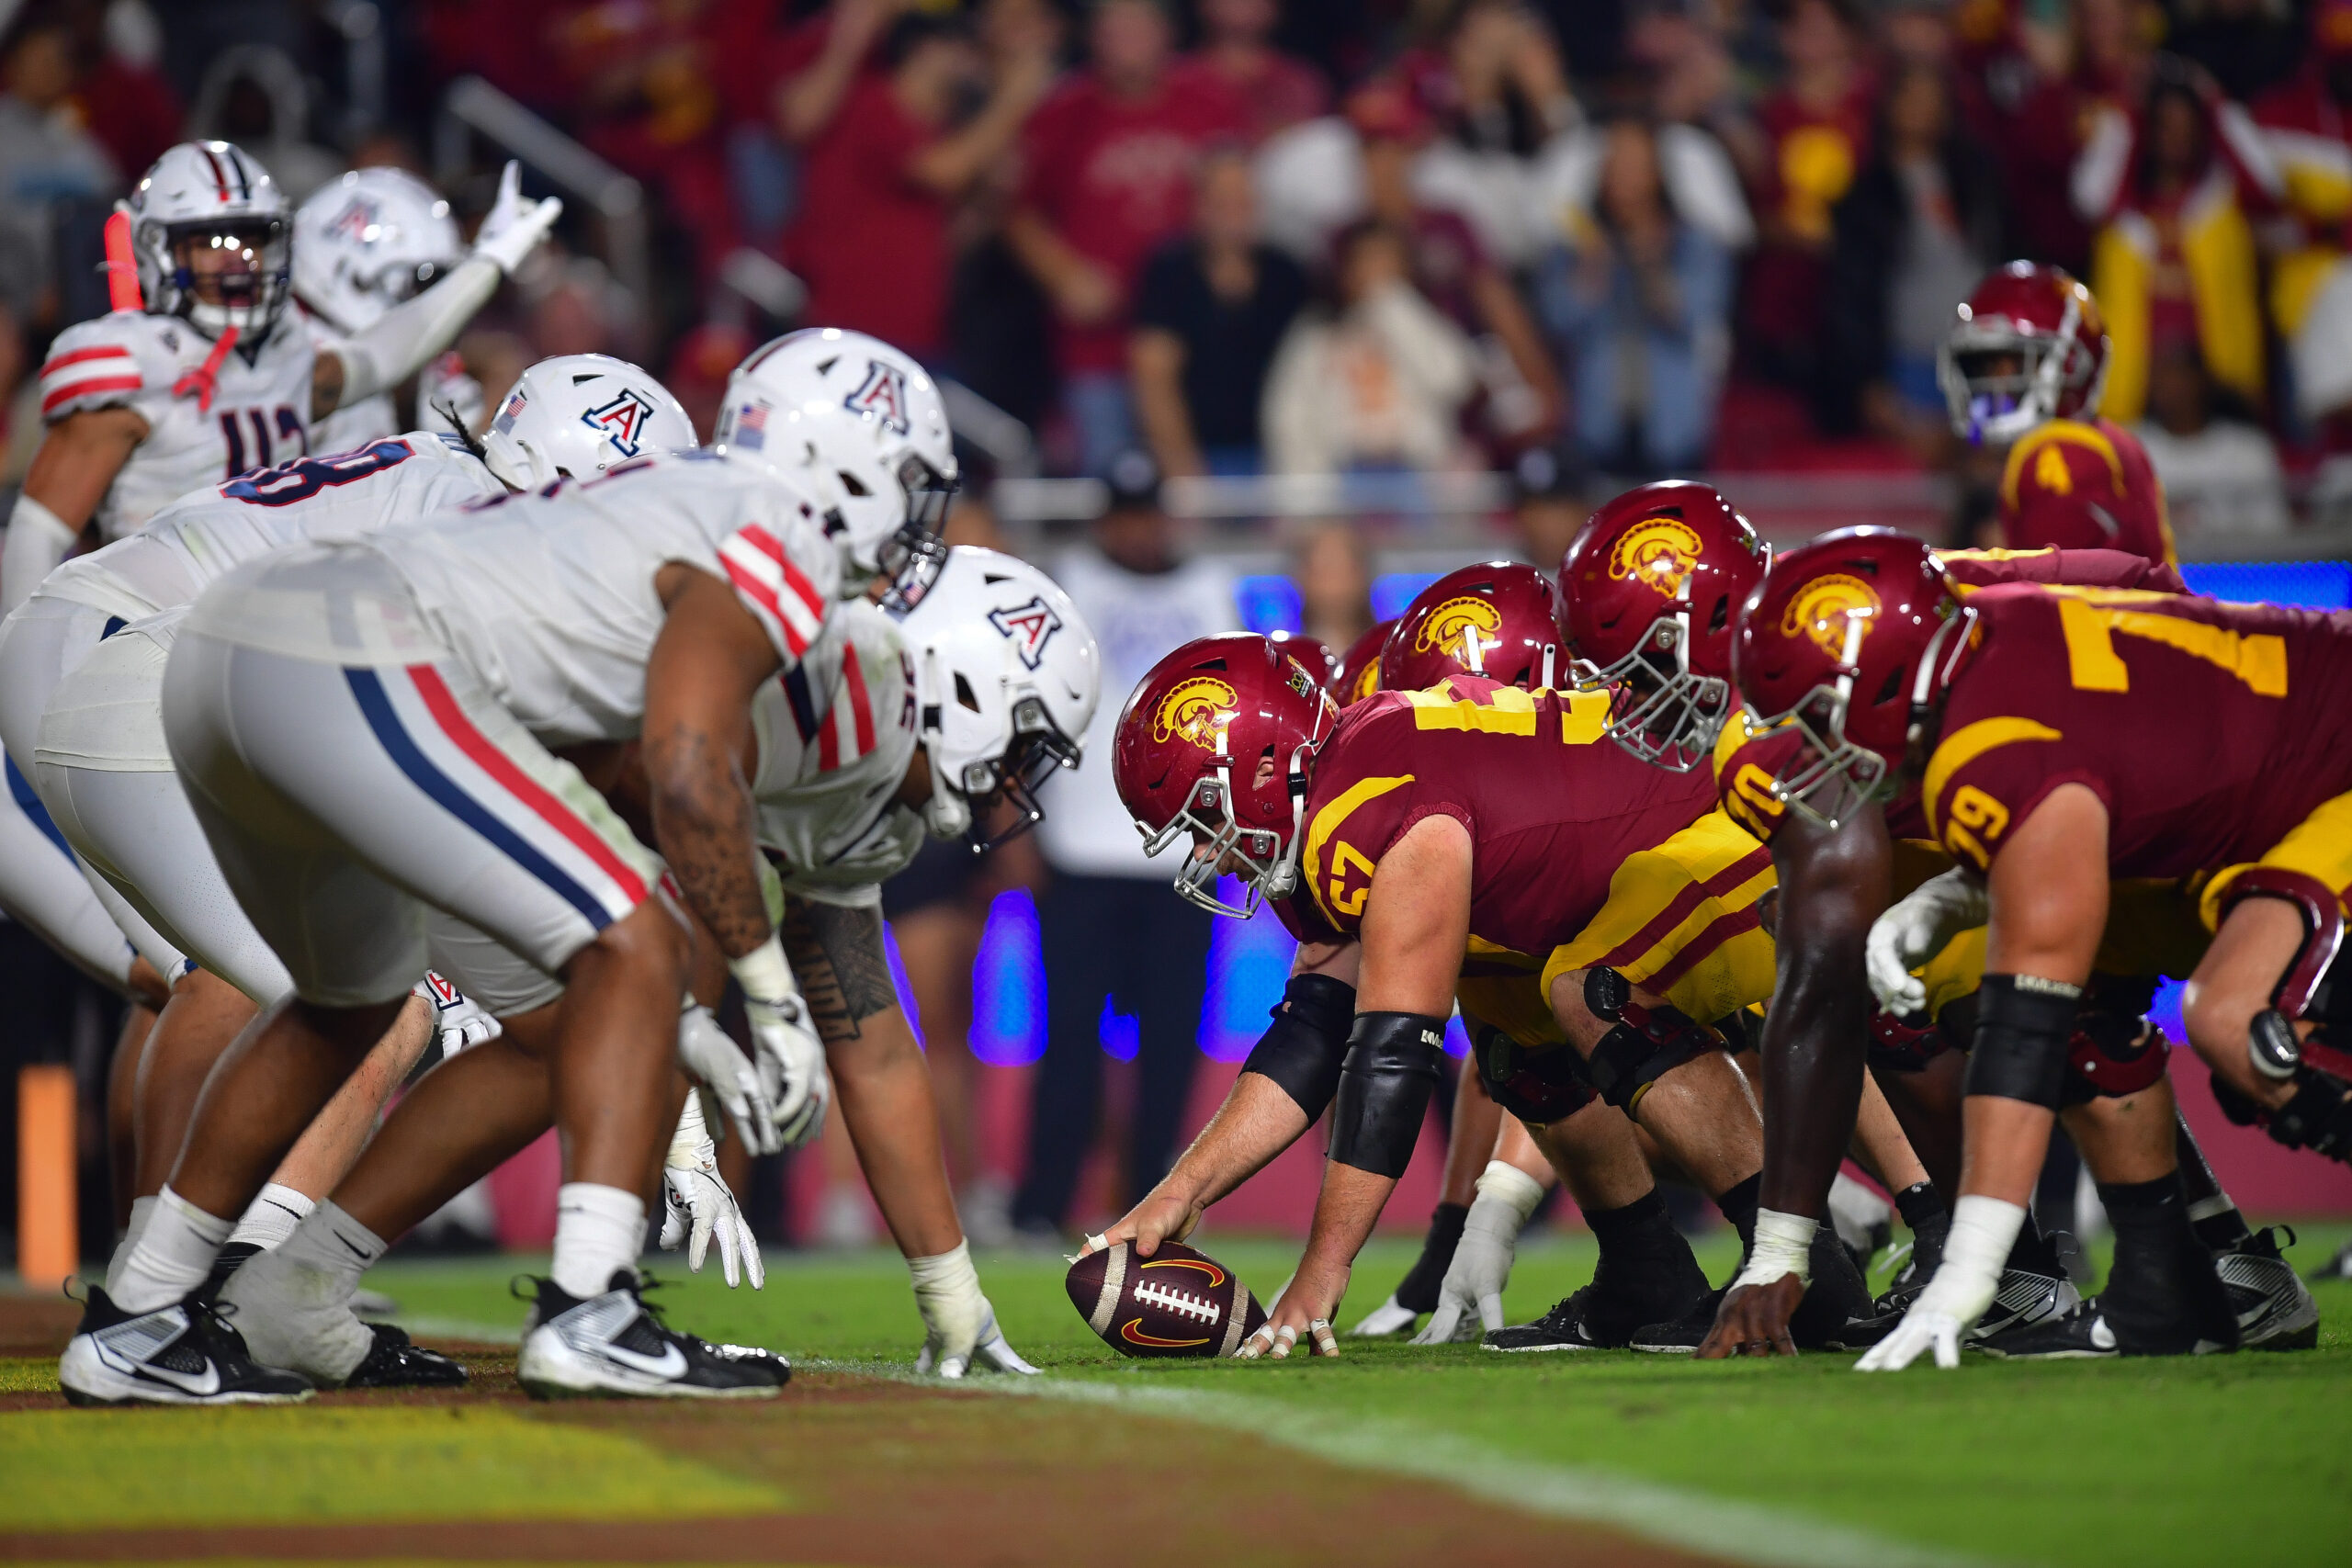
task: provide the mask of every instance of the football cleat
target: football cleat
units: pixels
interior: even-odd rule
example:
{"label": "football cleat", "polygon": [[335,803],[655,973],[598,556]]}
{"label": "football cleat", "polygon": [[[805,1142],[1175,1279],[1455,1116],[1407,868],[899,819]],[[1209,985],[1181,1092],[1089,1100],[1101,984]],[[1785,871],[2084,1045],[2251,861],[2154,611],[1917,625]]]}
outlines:
{"label": "football cleat", "polygon": [[368,1325],[373,1341],[367,1356],[341,1384],[345,1388],[457,1387],[467,1383],[469,1375],[460,1364],[445,1355],[413,1344],[404,1331],[390,1325],[373,1324]]}
{"label": "football cleat", "polygon": [[[2214,1269],[2225,1290],[2238,1323],[2241,1348],[2277,1350],[2310,1349],[2316,1347],[2319,1315],[2315,1301],[2281,1254],[2275,1226],[2254,1232],[2214,1256]],[[2287,1245],[2293,1245],[2294,1234],[2289,1229]]]}
{"label": "football cleat", "polygon": [[2069,1278],[2015,1268],[2003,1270],[1993,1302],[1968,1337],[1968,1343],[1978,1343],[1997,1335],[2064,1317],[2081,1304],[2082,1297]]}
{"label": "football cleat", "polygon": [[1678,1321],[1696,1303],[1708,1303],[1711,1320],[1714,1295],[1687,1246],[1668,1231],[1670,1247],[1631,1256],[1603,1254],[1591,1281],[1532,1323],[1489,1331],[1483,1342],[1487,1348],[1505,1353],[1624,1348],[1646,1325]]}
{"label": "football cleat", "polygon": [[605,1293],[586,1299],[571,1297],[550,1279],[533,1279],[537,1296],[517,1360],[517,1379],[527,1392],[539,1398],[612,1395],[646,1397],[772,1398],[788,1378],[788,1365],[772,1353],[741,1347],[719,1347],[668,1327],[643,1298],[644,1285],[633,1269],[616,1269]]}
{"label": "football cleat", "polygon": [[2100,1297],[2082,1302],[2065,1315],[2018,1326],[1993,1337],[1974,1342],[1972,1347],[1997,1358],[2020,1359],[2105,1359],[2130,1354],[2215,1354],[2231,1350],[2229,1344],[2200,1337],[2177,1348],[2141,1351],[2124,1348],[2103,1309]]}
{"label": "football cleat", "polygon": [[228,1280],[247,1262],[265,1250],[257,1244],[232,1242],[222,1246],[199,1292],[209,1299],[218,1299]]}
{"label": "football cleat", "polygon": [[1531,1323],[1489,1331],[1482,1340],[1486,1350],[1515,1353],[1623,1348],[1637,1330],[1631,1325],[1610,1321],[1609,1303],[1598,1296],[1598,1286],[1587,1284]]}
{"label": "football cleat", "polygon": [[140,1314],[118,1309],[101,1288],[90,1289],[83,1319],[58,1364],[60,1387],[70,1404],[85,1406],[143,1403],[196,1405],[290,1403],[311,1398],[312,1386],[299,1375],[253,1362],[241,1336],[226,1321],[227,1312],[200,1292],[170,1305]]}

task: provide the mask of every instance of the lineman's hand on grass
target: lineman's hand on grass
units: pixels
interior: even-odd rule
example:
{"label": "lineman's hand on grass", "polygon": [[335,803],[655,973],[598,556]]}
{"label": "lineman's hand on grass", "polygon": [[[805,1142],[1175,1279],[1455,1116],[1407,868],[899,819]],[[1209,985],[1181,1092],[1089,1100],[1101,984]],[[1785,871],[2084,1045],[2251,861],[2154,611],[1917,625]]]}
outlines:
{"label": "lineman's hand on grass", "polygon": [[1161,1241],[1183,1241],[1197,1225],[1207,1205],[1173,1190],[1163,1181],[1126,1215],[1102,1233],[1088,1235],[1072,1262],[1122,1242],[1133,1243],[1137,1256],[1152,1257]]}
{"label": "lineman's hand on grass", "polygon": [[1311,1356],[1336,1357],[1341,1352],[1329,1318],[1345,1292],[1351,1269],[1345,1264],[1334,1268],[1309,1261],[1287,1282],[1265,1323],[1235,1352],[1238,1359],[1287,1359],[1294,1348],[1304,1341]]}
{"label": "lineman's hand on grass", "polygon": [[1892,1333],[1874,1346],[1856,1363],[1856,1370],[1863,1371],[1898,1371],[1907,1367],[1914,1359],[1932,1347],[1936,1366],[1947,1370],[1958,1367],[1960,1337],[1966,1325],[1955,1314],[1928,1306],[1923,1295]]}
{"label": "lineman's hand on grass", "polygon": [[1717,1319],[1696,1353],[1701,1359],[1743,1356],[1797,1355],[1789,1328],[1790,1319],[1804,1297],[1806,1285],[1792,1272],[1763,1285],[1736,1285],[1727,1292],[1719,1306]]}
{"label": "lineman's hand on grass", "polygon": [[690,1271],[699,1272],[714,1238],[718,1244],[723,1276],[731,1290],[748,1271],[753,1290],[763,1288],[764,1269],[755,1238],[732,1193],[718,1172],[715,1146],[708,1136],[697,1096],[689,1094],[662,1170],[665,1209],[659,1244],[663,1250],[674,1250],[684,1241]]}

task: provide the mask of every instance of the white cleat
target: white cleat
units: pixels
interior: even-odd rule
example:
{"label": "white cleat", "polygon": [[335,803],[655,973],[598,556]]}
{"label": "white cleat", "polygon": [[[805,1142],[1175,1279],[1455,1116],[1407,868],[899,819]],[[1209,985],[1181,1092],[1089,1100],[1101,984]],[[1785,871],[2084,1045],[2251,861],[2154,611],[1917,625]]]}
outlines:
{"label": "white cleat", "polygon": [[309,1400],[314,1391],[299,1374],[256,1364],[220,1308],[198,1294],[145,1314],[129,1314],[116,1307],[102,1289],[92,1287],[80,1326],[59,1361],[60,1388],[74,1405],[280,1404]]}
{"label": "white cleat", "polygon": [[517,1359],[517,1379],[527,1392],[539,1398],[616,1395],[639,1397],[735,1399],[774,1397],[789,1377],[788,1364],[773,1353],[740,1347],[714,1345],[668,1327],[642,1300],[640,1283],[632,1270],[616,1269],[605,1294],[584,1299],[571,1297],[549,1279],[536,1279],[537,1299]]}

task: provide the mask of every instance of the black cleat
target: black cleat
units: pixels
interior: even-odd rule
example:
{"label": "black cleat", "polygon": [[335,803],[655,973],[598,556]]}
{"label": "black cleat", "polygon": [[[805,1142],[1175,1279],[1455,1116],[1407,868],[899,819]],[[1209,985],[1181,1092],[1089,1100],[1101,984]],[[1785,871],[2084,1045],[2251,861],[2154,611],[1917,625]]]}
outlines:
{"label": "black cleat", "polygon": [[113,1405],[143,1403],[190,1405],[290,1403],[311,1398],[312,1386],[300,1375],[254,1363],[241,1336],[226,1322],[227,1313],[200,1290],[179,1302],[141,1314],[118,1309],[101,1288],[90,1288],[82,1322],[59,1362],[61,1390],[74,1405]]}
{"label": "black cleat", "polygon": [[455,1387],[464,1385],[469,1377],[463,1366],[447,1356],[413,1344],[404,1330],[388,1325],[371,1324],[368,1327],[374,1341],[367,1356],[344,1382],[343,1388]]}
{"label": "black cleat", "polygon": [[1990,1338],[1973,1342],[1972,1348],[1998,1358],[2022,1359],[2107,1359],[2128,1355],[2220,1354],[2233,1348],[2230,1343],[2197,1337],[2177,1345],[2154,1343],[2138,1349],[2120,1337],[2104,1308],[2103,1298],[2094,1297],[2063,1316],[2015,1327]]}
{"label": "black cleat", "polygon": [[[2310,1349],[2317,1346],[2319,1314],[2313,1298],[2281,1256],[2276,1227],[2266,1227],[2213,1255],[2213,1264],[2236,1317],[2241,1348],[2271,1350]],[[2289,1228],[2287,1245],[2294,1245],[2294,1233]]]}
{"label": "black cleat", "polygon": [[648,1287],[632,1269],[616,1270],[605,1293],[585,1300],[570,1296],[550,1279],[535,1279],[536,1302],[517,1360],[517,1380],[535,1397],[629,1395],[643,1397],[757,1398],[773,1396],[789,1378],[788,1364],[773,1353],[744,1347],[720,1347],[668,1327],[641,1296]]}

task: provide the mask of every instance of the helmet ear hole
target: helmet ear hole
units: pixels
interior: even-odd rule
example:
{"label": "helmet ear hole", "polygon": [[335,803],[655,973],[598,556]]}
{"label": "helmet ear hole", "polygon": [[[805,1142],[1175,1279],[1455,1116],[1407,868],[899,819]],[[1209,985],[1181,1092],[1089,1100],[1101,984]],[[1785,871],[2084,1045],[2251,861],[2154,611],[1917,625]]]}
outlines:
{"label": "helmet ear hole", "polygon": [[1730,596],[1726,594],[1717,597],[1708,623],[1708,633],[1713,634],[1724,631],[1728,626],[1730,615]]}
{"label": "helmet ear hole", "polygon": [[853,497],[863,499],[868,497],[873,493],[856,475],[846,470],[837,470],[837,476],[845,491]]}
{"label": "helmet ear hole", "polygon": [[955,676],[955,688],[958,704],[968,711],[979,714],[981,706],[973,689],[966,676],[959,670]]}

